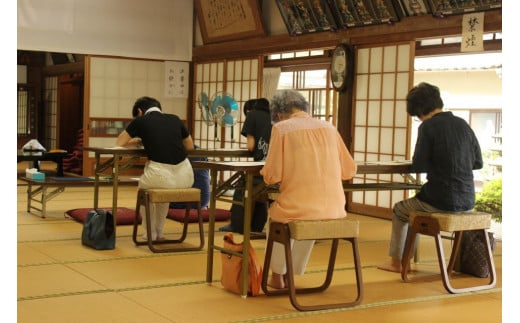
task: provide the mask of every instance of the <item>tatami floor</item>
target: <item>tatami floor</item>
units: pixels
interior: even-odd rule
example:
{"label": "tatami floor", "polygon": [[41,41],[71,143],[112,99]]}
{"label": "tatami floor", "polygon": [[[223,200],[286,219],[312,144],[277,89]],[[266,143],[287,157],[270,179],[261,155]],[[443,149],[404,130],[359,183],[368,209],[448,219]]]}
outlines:
{"label": "tatami floor", "polygon": [[[378,270],[375,266],[385,260],[391,223],[385,220],[359,215],[349,215],[360,221],[360,256],[362,265],[364,296],[360,305],[349,308],[311,312],[299,312],[293,308],[287,296],[264,296],[243,298],[225,291],[220,284],[220,254],[215,252],[215,265],[212,285],[205,283],[206,251],[154,254],[146,247],[135,247],[131,238],[131,226],[118,226],[116,248],[102,252],[81,246],[82,224],[64,216],[64,212],[72,208],[92,207],[93,188],[69,188],[48,203],[48,213],[46,219],[26,212],[26,186],[17,185],[17,322],[75,322],[340,322],[502,322],[502,242],[498,241],[494,254],[498,278],[497,287],[485,291],[452,295],[445,290],[440,279],[425,282],[403,283],[399,274]],[[355,292],[353,261],[346,242],[341,244],[332,285],[325,293],[302,297],[301,303],[336,301],[354,298]],[[316,245],[305,275],[298,278],[297,283],[320,282],[325,272],[328,253],[328,243],[322,242]],[[422,237],[420,245],[419,262],[412,267],[421,273],[435,273],[439,270],[431,237]],[[134,208],[136,187],[120,187],[119,206]],[[111,189],[102,188],[100,207],[111,206]],[[263,264],[265,240],[252,240],[253,245],[259,258]],[[166,233],[180,233],[181,224],[167,219]],[[195,243],[197,235],[194,224],[187,241]],[[216,232],[216,242],[222,241],[222,233]],[[477,279],[461,277],[464,283]],[[445,241],[446,250],[450,251],[450,241]],[[216,227],[226,224],[220,221]]]}

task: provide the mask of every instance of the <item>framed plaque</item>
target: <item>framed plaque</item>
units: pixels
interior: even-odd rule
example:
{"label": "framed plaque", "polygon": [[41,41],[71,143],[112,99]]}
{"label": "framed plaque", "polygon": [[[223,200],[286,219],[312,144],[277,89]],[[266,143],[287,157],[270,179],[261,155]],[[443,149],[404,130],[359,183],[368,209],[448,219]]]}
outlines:
{"label": "framed plaque", "polygon": [[434,16],[442,16],[475,12],[497,9],[501,9],[502,5],[502,0],[483,0],[461,1],[432,0],[428,0]]}
{"label": "framed plaque", "polygon": [[401,4],[401,6],[405,12],[407,16],[419,16],[424,15],[431,14],[431,10],[428,3],[426,1],[428,0],[398,0]]}
{"label": "framed plaque", "polygon": [[257,0],[236,0],[232,1],[226,0],[195,0],[196,15],[200,26],[202,36],[204,44],[240,39],[257,36],[265,36],[265,30],[261,18],[260,8]]}

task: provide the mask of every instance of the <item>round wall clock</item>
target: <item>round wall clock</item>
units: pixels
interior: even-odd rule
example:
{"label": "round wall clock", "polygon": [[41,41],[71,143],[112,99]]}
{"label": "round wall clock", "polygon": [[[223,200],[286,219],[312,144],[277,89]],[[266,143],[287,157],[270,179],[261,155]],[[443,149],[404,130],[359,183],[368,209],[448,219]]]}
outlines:
{"label": "round wall clock", "polygon": [[334,50],[332,54],[331,71],[331,78],[332,84],[335,89],[339,91],[343,91],[347,86],[349,82],[349,76],[351,72],[352,67],[351,60],[351,56],[348,47],[344,44],[339,44]]}

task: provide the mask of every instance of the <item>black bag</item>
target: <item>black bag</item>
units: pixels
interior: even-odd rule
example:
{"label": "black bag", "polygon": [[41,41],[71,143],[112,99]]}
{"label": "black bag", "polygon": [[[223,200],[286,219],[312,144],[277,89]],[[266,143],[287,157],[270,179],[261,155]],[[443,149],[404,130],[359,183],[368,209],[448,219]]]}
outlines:
{"label": "black bag", "polygon": [[114,219],[111,212],[103,210],[92,210],[88,212],[83,228],[82,235],[82,244],[98,250],[107,250],[115,248],[115,236]]}
{"label": "black bag", "polygon": [[[463,232],[460,250],[459,266],[455,269],[460,272],[472,275],[477,277],[484,278],[489,276],[489,270],[486,258],[486,240],[481,230],[471,230]],[[496,243],[493,233],[488,232],[489,239],[491,246],[491,250],[494,251]]]}
{"label": "black bag", "polygon": [[[267,221],[267,206],[265,202],[255,202],[253,206],[251,222],[251,232],[262,232]],[[230,211],[231,213],[230,218],[230,222],[234,232],[238,233],[243,234],[244,220],[244,216],[245,210],[243,205],[232,204]],[[244,180],[240,178],[239,187],[235,189],[233,197],[233,201],[244,201],[244,189],[242,188],[245,184]],[[254,181],[255,186],[258,180],[255,176]],[[261,178],[259,179],[262,181],[264,180]]]}

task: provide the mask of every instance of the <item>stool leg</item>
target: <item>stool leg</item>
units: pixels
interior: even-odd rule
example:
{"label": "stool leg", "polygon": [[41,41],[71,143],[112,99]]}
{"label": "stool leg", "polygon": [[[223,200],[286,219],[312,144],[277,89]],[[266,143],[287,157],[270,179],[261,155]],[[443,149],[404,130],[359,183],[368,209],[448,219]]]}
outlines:
{"label": "stool leg", "polygon": [[140,193],[138,193],[138,195],[136,203],[135,213],[133,225],[132,237],[134,244],[138,245],[137,235],[139,222],[138,216],[139,218],[140,199]]}
{"label": "stool leg", "polygon": [[408,277],[408,273],[410,269],[410,262],[412,255],[416,239],[418,234],[416,230],[414,230],[412,225],[410,225],[408,231],[407,238],[403,255],[401,262],[401,277],[403,281],[408,282],[412,281]]}
{"label": "stool leg", "polygon": [[[355,267],[356,280],[357,296],[353,301],[347,302],[327,304],[307,305],[303,305],[298,302],[296,298],[296,294],[304,294],[325,291],[330,285],[332,278],[339,241],[339,239],[332,239],[332,242],[326,279],[322,285],[317,287],[295,289],[294,281],[289,278],[294,278],[293,271],[289,276],[289,266],[288,269],[289,293],[292,305],[299,311],[309,311],[329,309],[351,307],[357,305],[361,302],[363,296],[362,279],[362,270],[360,262],[357,242],[357,238],[343,238],[351,243]],[[290,244],[289,246],[289,254],[290,252]]]}
{"label": "stool leg", "polygon": [[363,286],[362,281],[363,283],[362,274],[362,268],[360,260],[359,253],[358,242],[356,237],[352,238],[348,238],[344,239],[350,241],[354,260],[354,264],[356,273],[357,296],[355,300],[349,304],[349,306],[353,306],[358,304],[360,303],[362,299],[364,294],[363,290]]}
{"label": "stool leg", "polygon": [[[486,229],[482,229],[483,234],[485,235],[486,245],[486,258],[489,270],[489,282],[486,284],[479,285],[462,288],[455,288],[453,287],[449,278],[450,266],[453,266],[454,260],[457,256],[460,251],[460,245],[462,238],[463,231],[459,231],[455,233],[455,240],[453,249],[450,258],[450,264],[447,272],[445,268],[441,268],[441,273],[443,281],[443,284],[447,291],[453,294],[459,293],[470,292],[488,289],[493,288],[496,284],[496,271],[494,263],[493,256],[490,243],[488,234]],[[436,239],[436,243],[438,244],[438,253],[442,252],[442,243],[440,235]],[[441,259],[439,257],[439,263],[441,263]],[[440,241],[437,243],[437,239]],[[443,262],[444,266],[445,266],[444,260]]]}
{"label": "stool leg", "polygon": [[147,242],[149,249],[153,252],[157,252],[157,250],[153,245],[153,240],[151,226],[150,202],[150,197],[147,191],[144,194],[144,201],[146,212],[145,210],[146,220],[147,241]]}
{"label": "stool leg", "polygon": [[[274,222],[271,222],[267,241],[262,278],[261,286],[263,291],[266,295],[276,295],[287,294],[288,292],[287,288],[283,289],[269,289],[267,285],[272,254],[273,246],[274,242],[279,242],[285,246],[288,242],[290,251],[290,238],[288,226],[286,224]],[[289,265],[287,262],[287,267],[289,271]],[[292,264],[292,258],[291,260],[291,266]]]}
{"label": "stool leg", "polygon": [[[186,251],[192,251],[201,250],[204,246],[204,238],[203,219],[200,205],[200,201],[196,201],[197,206],[197,219],[199,231],[199,245],[196,247],[187,247],[167,248],[163,248],[159,249],[155,248],[156,252],[163,252]],[[183,230],[181,236],[177,239],[167,239],[159,241],[155,241],[154,244],[161,244],[182,243],[186,239],[188,231],[188,227],[190,223],[191,203],[196,202],[194,201],[190,201],[185,209],[185,215],[183,223]]]}
{"label": "stool leg", "polygon": [[270,291],[268,290],[267,286],[267,282],[269,274],[269,270],[271,261],[273,245],[274,241],[271,237],[272,225],[271,225],[267,239],[266,248],[264,259],[264,263],[263,268],[261,285],[262,291],[267,295],[272,295]]}
{"label": "stool leg", "polygon": [[183,223],[183,230],[180,238],[176,239],[167,239],[153,242],[152,246],[150,248],[153,252],[157,253],[161,253],[183,251],[196,251],[201,250],[204,246],[204,239],[203,220],[200,205],[200,201],[196,201],[197,207],[198,220],[199,234],[200,242],[198,246],[184,246],[168,248],[155,248],[153,245],[176,244],[184,242],[185,238],[187,237],[190,214],[191,207],[190,203],[195,202],[195,201],[187,201],[188,204],[185,210],[185,215]]}
{"label": "stool leg", "polygon": [[454,269],[457,258],[458,253],[459,255],[462,239],[462,237],[463,231],[456,231],[455,234],[453,242],[452,251],[447,269],[448,275],[451,274]]}
{"label": "stool leg", "polygon": [[204,246],[205,241],[204,237],[203,220],[200,201],[197,204],[198,225],[199,229],[199,234],[200,242],[199,249],[202,249]]}
{"label": "stool leg", "polygon": [[[132,236],[133,241],[136,246],[142,245],[146,245],[148,241],[139,241],[138,237],[137,236],[139,224],[139,221],[140,207],[144,205],[146,209],[146,201],[145,194],[146,194],[144,190],[140,189],[138,191],[136,205],[134,220]],[[141,218],[144,220],[145,215],[147,214],[141,214]]]}
{"label": "stool leg", "polygon": [[180,242],[184,241],[187,235],[189,222],[189,218],[191,209],[191,207],[190,203],[187,203],[186,206],[185,211],[185,215],[183,225],[183,230],[181,236],[178,240]]}
{"label": "stool leg", "polygon": [[[330,254],[326,277],[324,283],[318,287],[300,288],[296,288],[294,280],[294,274],[290,241],[290,237],[289,226],[286,224],[271,222],[267,241],[261,287],[264,293],[269,296],[276,295],[289,294],[290,301],[294,308],[300,311],[308,311],[337,308],[348,307],[356,305],[360,303],[363,295],[362,280],[362,270],[360,262],[357,242],[357,238],[343,238],[351,243],[353,254],[356,274],[357,296],[354,301],[341,303],[310,305],[303,305],[298,302],[297,295],[324,291],[329,287],[332,280],[337,252],[339,244],[339,238],[332,239],[331,249]],[[284,246],[287,269],[286,277],[287,281],[287,288],[283,289],[268,289],[267,282],[269,274],[269,268],[271,261],[273,245],[276,242],[282,243]]]}
{"label": "stool leg", "polygon": [[[133,226],[132,238],[136,246],[137,245],[147,245],[152,252],[156,253],[160,253],[182,251],[196,251],[201,250],[204,246],[204,238],[203,221],[200,204],[200,200],[192,201],[186,201],[187,203],[197,203],[198,224],[199,230],[200,244],[194,247],[190,246],[184,246],[173,248],[156,248],[155,245],[162,245],[170,243],[182,243],[187,236],[188,230],[190,210],[190,204],[187,206],[183,224],[183,230],[179,239],[166,239],[157,241],[153,241],[151,223],[151,214],[150,207],[152,202],[152,198],[149,193],[149,192],[144,189],[139,189],[138,192],[136,204],[136,209]],[[145,224],[147,235],[147,240],[145,241],[138,239],[137,235],[139,223],[139,212],[142,205],[146,209],[140,217],[147,223]]]}
{"label": "stool leg", "polygon": [[[413,281],[408,276],[409,267],[416,236],[418,233],[434,237],[436,247],[436,251],[443,285],[447,291],[453,294],[489,289],[495,286],[496,282],[496,274],[489,238],[486,233],[487,248],[486,253],[486,258],[490,272],[490,278],[488,284],[479,285],[462,288],[454,288],[451,283],[450,279],[450,275],[454,267],[456,259],[460,251],[462,236],[462,231],[456,231],[453,246],[448,265],[446,265],[445,254],[443,247],[440,226],[438,220],[427,216],[416,216],[414,222],[409,228],[405,250],[403,254],[401,276],[403,281],[408,282]],[[424,277],[420,280],[425,280],[430,277]],[[487,232],[484,228],[482,231]]]}

